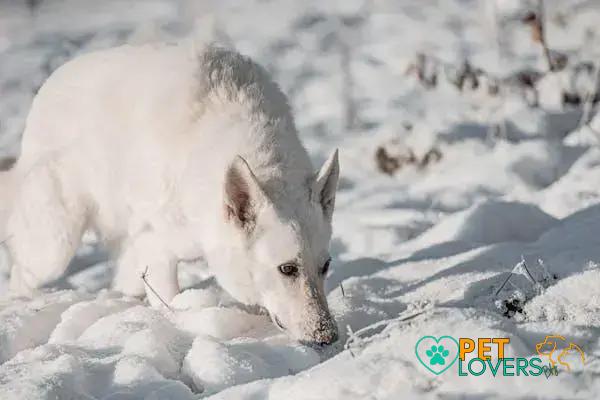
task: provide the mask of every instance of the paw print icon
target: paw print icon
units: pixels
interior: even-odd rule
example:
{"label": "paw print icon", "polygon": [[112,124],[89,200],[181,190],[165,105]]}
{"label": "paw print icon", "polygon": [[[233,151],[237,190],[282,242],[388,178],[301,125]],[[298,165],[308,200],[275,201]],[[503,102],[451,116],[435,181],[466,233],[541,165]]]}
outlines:
{"label": "paw print icon", "polygon": [[430,365],[445,365],[445,360],[449,355],[449,351],[445,349],[443,345],[435,346],[434,344],[430,349],[426,351],[426,355],[429,357],[429,361]]}
{"label": "paw print icon", "polygon": [[434,374],[439,375],[450,368],[457,360],[459,355],[459,342],[451,336],[446,335],[438,337],[427,335],[420,338],[415,345],[415,354],[418,361],[421,365]]}

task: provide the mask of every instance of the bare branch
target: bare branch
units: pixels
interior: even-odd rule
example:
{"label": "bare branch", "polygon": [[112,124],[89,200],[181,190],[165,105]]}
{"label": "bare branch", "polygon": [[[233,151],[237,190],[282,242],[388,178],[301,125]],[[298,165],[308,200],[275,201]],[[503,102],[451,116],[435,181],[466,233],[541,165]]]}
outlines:
{"label": "bare branch", "polygon": [[173,309],[169,306],[167,302],[162,298],[150,284],[147,280],[148,268],[150,267],[146,266],[146,270],[142,273],[141,278],[148,287],[152,292],[163,304],[171,313],[174,313]]}

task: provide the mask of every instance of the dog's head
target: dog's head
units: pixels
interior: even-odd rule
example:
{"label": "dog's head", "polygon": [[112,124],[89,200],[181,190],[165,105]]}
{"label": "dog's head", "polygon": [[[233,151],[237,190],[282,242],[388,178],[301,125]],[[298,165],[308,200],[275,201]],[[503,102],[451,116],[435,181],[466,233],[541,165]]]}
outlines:
{"label": "dog's head", "polygon": [[224,288],[240,301],[259,304],[267,309],[274,323],[295,339],[313,344],[329,344],[337,340],[337,327],[329,311],[324,290],[324,281],[330,264],[329,245],[331,234],[331,221],[339,172],[337,150],[329,158],[317,174],[302,188],[295,188],[288,193],[279,193],[275,201],[267,195],[244,159],[237,157],[227,170],[224,183],[224,206],[227,246],[211,258],[218,258],[216,275]]}

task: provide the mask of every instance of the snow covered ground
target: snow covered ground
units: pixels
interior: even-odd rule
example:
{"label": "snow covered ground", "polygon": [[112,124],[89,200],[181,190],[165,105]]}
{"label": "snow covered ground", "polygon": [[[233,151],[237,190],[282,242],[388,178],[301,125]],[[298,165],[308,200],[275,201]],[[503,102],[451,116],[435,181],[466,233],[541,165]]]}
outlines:
{"label": "snow covered ground", "polygon": [[[80,250],[68,276],[40,297],[32,300],[2,298],[7,289],[8,261],[0,261],[0,399],[7,399],[299,399],[467,399],[494,398],[597,399],[600,390],[600,149],[597,145],[600,115],[579,130],[582,107],[562,105],[565,95],[585,95],[595,84],[586,74],[575,75],[574,66],[584,61],[600,62],[599,1],[546,1],[546,35],[550,48],[569,56],[567,69],[543,76],[535,84],[538,107],[532,106],[532,91],[515,72],[548,69],[540,44],[532,40],[531,28],[520,21],[528,10],[527,2],[512,0],[273,1],[107,1],[43,0],[26,2],[0,1],[0,158],[17,155],[24,120],[34,93],[51,71],[77,54],[126,42],[137,43],[188,36],[230,43],[266,66],[290,97],[303,140],[317,164],[335,147],[340,147],[342,175],[334,223],[333,264],[327,284],[329,302],[343,333],[339,343],[326,349],[313,349],[290,341],[263,315],[230,299],[215,283],[202,265],[184,265],[179,276],[185,289],[172,303],[173,312],[155,311],[142,302],[107,291],[112,265],[91,238]],[[458,376],[455,366],[438,377],[425,369],[415,357],[415,343],[424,335],[480,338],[510,337],[510,357],[537,356],[535,345],[551,334],[562,335],[585,350],[585,364],[572,363],[572,371],[549,377]],[[487,74],[457,88],[464,59]],[[413,160],[393,172],[396,154]],[[381,172],[382,160],[392,166],[390,175]]]}

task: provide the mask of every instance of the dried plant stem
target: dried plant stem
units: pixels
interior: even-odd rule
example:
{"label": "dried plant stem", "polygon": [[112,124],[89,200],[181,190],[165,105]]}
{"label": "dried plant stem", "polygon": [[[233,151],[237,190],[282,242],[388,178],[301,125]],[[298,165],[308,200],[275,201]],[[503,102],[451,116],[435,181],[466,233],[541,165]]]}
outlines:
{"label": "dried plant stem", "polygon": [[598,88],[600,85],[600,63],[594,63],[595,70],[595,74],[591,90],[587,92],[584,101],[582,115],[578,125],[578,129],[582,129],[583,127],[587,126],[596,134],[600,134],[600,132],[597,132],[589,126],[593,116],[592,114],[594,106],[594,100],[598,95]]}
{"label": "dried plant stem", "polygon": [[497,296],[500,292],[506,285],[512,276],[514,270],[520,263],[512,270],[511,271],[506,278],[502,284],[497,290],[495,293],[495,296]]}
{"label": "dried plant stem", "polygon": [[537,5],[538,11],[537,20],[537,24],[536,28],[538,29],[539,41],[542,47],[549,71],[554,71],[554,66],[551,56],[550,51],[547,44],[546,32],[544,24],[544,17],[545,13],[543,0],[538,0]]}
{"label": "dried plant stem", "polygon": [[536,284],[537,282],[532,275],[527,267],[526,261],[525,260],[523,256],[522,255],[522,259],[521,263],[526,273],[528,279],[532,284]]}
{"label": "dried plant stem", "polygon": [[425,308],[407,315],[401,315],[395,318],[383,320],[372,324],[353,332],[348,325],[347,327],[349,336],[344,346],[344,349],[351,350],[351,345],[355,342],[364,339],[360,336],[366,332],[373,331],[378,328],[382,327],[386,327],[393,323],[398,322],[403,322],[411,320],[425,313],[431,309]]}
{"label": "dried plant stem", "polygon": [[147,280],[148,268],[150,267],[146,266],[146,268],[144,272],[141,276],[141,277],[144,282],[152,292],[161,302],[171,313],[175,312],[173,310],[168,304],[157,292]]}

